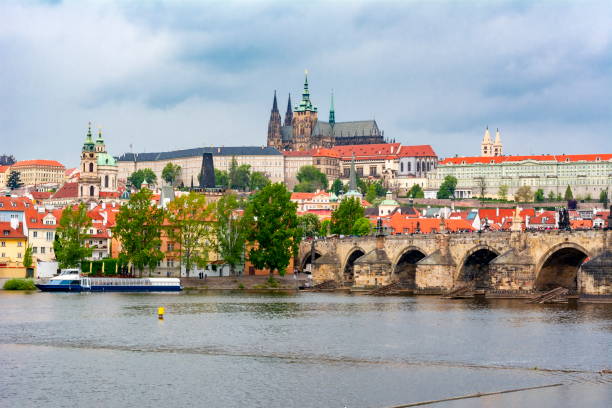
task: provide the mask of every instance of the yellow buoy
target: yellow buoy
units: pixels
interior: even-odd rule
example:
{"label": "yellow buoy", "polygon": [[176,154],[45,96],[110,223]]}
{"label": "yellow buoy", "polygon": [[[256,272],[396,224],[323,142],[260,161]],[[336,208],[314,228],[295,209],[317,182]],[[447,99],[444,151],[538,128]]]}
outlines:
{"label": "yellow buoy", "polygon": [[159,320],[164,319],[164,314],[165,310],[164,307],[158,307],[157,311],[158,317]]}

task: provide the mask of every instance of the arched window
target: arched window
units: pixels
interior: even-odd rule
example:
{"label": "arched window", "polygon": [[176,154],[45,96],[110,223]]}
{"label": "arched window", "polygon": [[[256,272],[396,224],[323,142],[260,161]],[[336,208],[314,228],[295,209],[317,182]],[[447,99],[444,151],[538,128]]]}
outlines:
{"label": "arched window", "polygon": [[89,172],[93,172],[94,171],[94,167],[93,163],[90,163],[89,166]]}
{"label": "arched window", "polygon": [[95,190],[94,186],[90,186],[90,193],[89,195],[93,197],[95,194]]}
{"label": "arched window", "polygon": [[407,171],[410,172],[411,170],[411,162],[408,162],[407,165]]}
{"label": "arched window", "polygon": [[417,173],[420,172],[420,169],[421,165],[420,167],[420,162],[417,161],[416,171]]}
{"label": "arched window", "polygon": [[83,196],[83,186],[80,186],[80,195]]}
{"label": "arched window", "polygon": [[105,188],[108,188],[109,186],[109,179],[108,175],[105,175]]}
{"label": "arched window", "polygon": [[400,162],[400,171],[403,172],[404,172],[404,163],[402,162]]}
{"label": "arched window", "polygon": [[84,162],[83,164],[83,172],[87,171],[86,170],[86,166]]}

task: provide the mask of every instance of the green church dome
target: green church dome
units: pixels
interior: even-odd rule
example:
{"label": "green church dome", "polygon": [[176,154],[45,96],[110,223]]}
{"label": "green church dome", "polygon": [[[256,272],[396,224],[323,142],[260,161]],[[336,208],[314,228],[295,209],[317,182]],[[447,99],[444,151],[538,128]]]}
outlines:
{"label": "green church dome", "polygon": [[110,155],[106,153],[100,153],[97,158],[97,165],[100,166],[117,166],[115,158]]}

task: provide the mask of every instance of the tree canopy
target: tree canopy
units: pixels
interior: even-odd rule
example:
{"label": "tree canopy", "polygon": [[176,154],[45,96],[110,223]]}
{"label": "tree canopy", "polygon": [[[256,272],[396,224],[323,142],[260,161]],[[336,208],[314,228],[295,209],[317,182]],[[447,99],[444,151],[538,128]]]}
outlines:
{"label": "tree canopy", "polygon": [[455,192],[458,180],[453,176],[448,175],[444,179],[437,193],[437,199],[447,199],[455,197]]}
{"label": "tree canopy", "polygon": [[343,200],[335,211],[332,213],[330,229],[332,234],[350,235],[352,233],[352,229],[357,219],[364,217],[364,210],[359,199],[355,197],[351,197]]}
{"label": "tree canopy", "polygon": [[84,203],[76,207],[69,206],[64,209],[57,229],[54,244],[54,250],[55,256],[61,268],[76,267],[80,266],[82,260],[92,255],[92,249],[85,246],[85,241],[89,236],[86,231],[92,226],[92,222],[87,213],[87,209]]}
{"label": "tree canopy", "polygon": [[545,197],[543,189],[537,189],[535,193],[534,194],[534,201],[537,202],[543,202],[545,201]]}
{"label": "tree canopy", "polygon": [[573,199],[573,193],[571,187],[568,185],[565,191],[564,198],[564,200],[568,201]]}
{"label": "tree canopy", "polygon": [[533,200],[534,194],[532,191],[530,186],[522,186],[516,191],[515,196],[515,201],[518,202],[530,202]]}
{"label": "tree canopy", "polygon": [[178,178],[181,172],[181,167],[180,165],[176,165],[170,162],[165,165],[162,171],[162,179],[168,183],[170,185],[174,185],[175,182]]}
{"label": "tree canopy", "polygon": [[3,154],[1,155],[0,156],[0,165],[4,166],[8,166],[13,165],[16,161],[15,157],[12,155]]}
{"label": "tree canopy", "polygon": [[368,218],[362,217],[356,220],[353,226],[351,231],[352,235],[362,236],[369,235],[372,229],[370,220]]}
{"label": "tree canopy", "polygon": [[136,189],[140,189],[144,182],[149,185],[151,184],[155,184],[157,180],[156,174],[149,168],[140,169],[132,173],[128,178],[128,183]]}
{"label": "tree canopy", "polygon": [[331,190],[336,196],[340,195],[340,192],[343,191],[344,187],[344,186],[341,180],[339,179],[335,179],[333,183],[332,182]]}
{"label": "tree canopy", "polygon": [[264,173],[260,172],[252,172],[250,176],[249,185],[250,192],[251,191],[255,191],[260,190],[269,184],[270,184],[270,180],[268,178]]}
{"label": "tree canopy", "polygon": [[296,176],[299,183],[295,186],[294,191],[299,192],[314,192],[318,190],[323,190],[327,189],[328,183],[327,177],[322,173],[319,169],[312,165],[305,165],[300,168]]}
{"label": "tree canopy", "polygon": [[298,224],[302,231],[303,236],[311,238],[319,234],[321,228],[321,224],[319,218],[316,214],[307,213],[298,217]]}
{"label": "tree canopy", "polygon": [[215,239],[216,249],[220,256],[226,263],[230,265],[230,273],[233,275],[236,266],[244,262],[244,258],[247,227],[245,224],[245,218],[241,217],[237,212],[240,207],[240,202],[235,194],[226,194],[217,201],[215,210],[216,216],[215,231],[216,241]]}
{"label": "tree canopy", "polygon": [[18,171],[12,170],[11,170],[9,174],[9,176],[6,183],[7,187],[11,189],[16,189],[22,187],[23,185],[20,178],[20,174]]}
{"label": "tree canopy", "polygon": [[413,184],[413,185],[408,192],[407,195],[410,198],[424,198],[424,192],[419,184]]}
{"label": "tree canopy", "polygon": [[252,196],[247,206],[245,216],[249,224],[247,239],[250,244],[249,259],[257,269],[268,268],[271,274],[276,270],[280,275],[284,275],[289,264],[291,257],[297,254],[299,243],[301,239],[301,231],[299,227],[296,210],[297,204],[290,201],[291,194],[281,182],[268,185]]}
{"label": "tree canopy", "polygon": [[498,197],[502,200],[507,200],[507,198],[509,187],[506,185],[500,185],[498,191]]}

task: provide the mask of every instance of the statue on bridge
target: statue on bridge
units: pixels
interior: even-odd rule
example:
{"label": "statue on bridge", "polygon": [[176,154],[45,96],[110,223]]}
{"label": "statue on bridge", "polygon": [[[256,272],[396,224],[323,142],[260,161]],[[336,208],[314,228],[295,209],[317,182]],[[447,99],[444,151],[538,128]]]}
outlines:
{"label": "statue on bridge", "polygon": [[562,230],[567,230],[567,231],[571,230],[571,226],[569,216],[569,212],[566,208],[562,208],[564,209],[559,210],[559,229]]}

